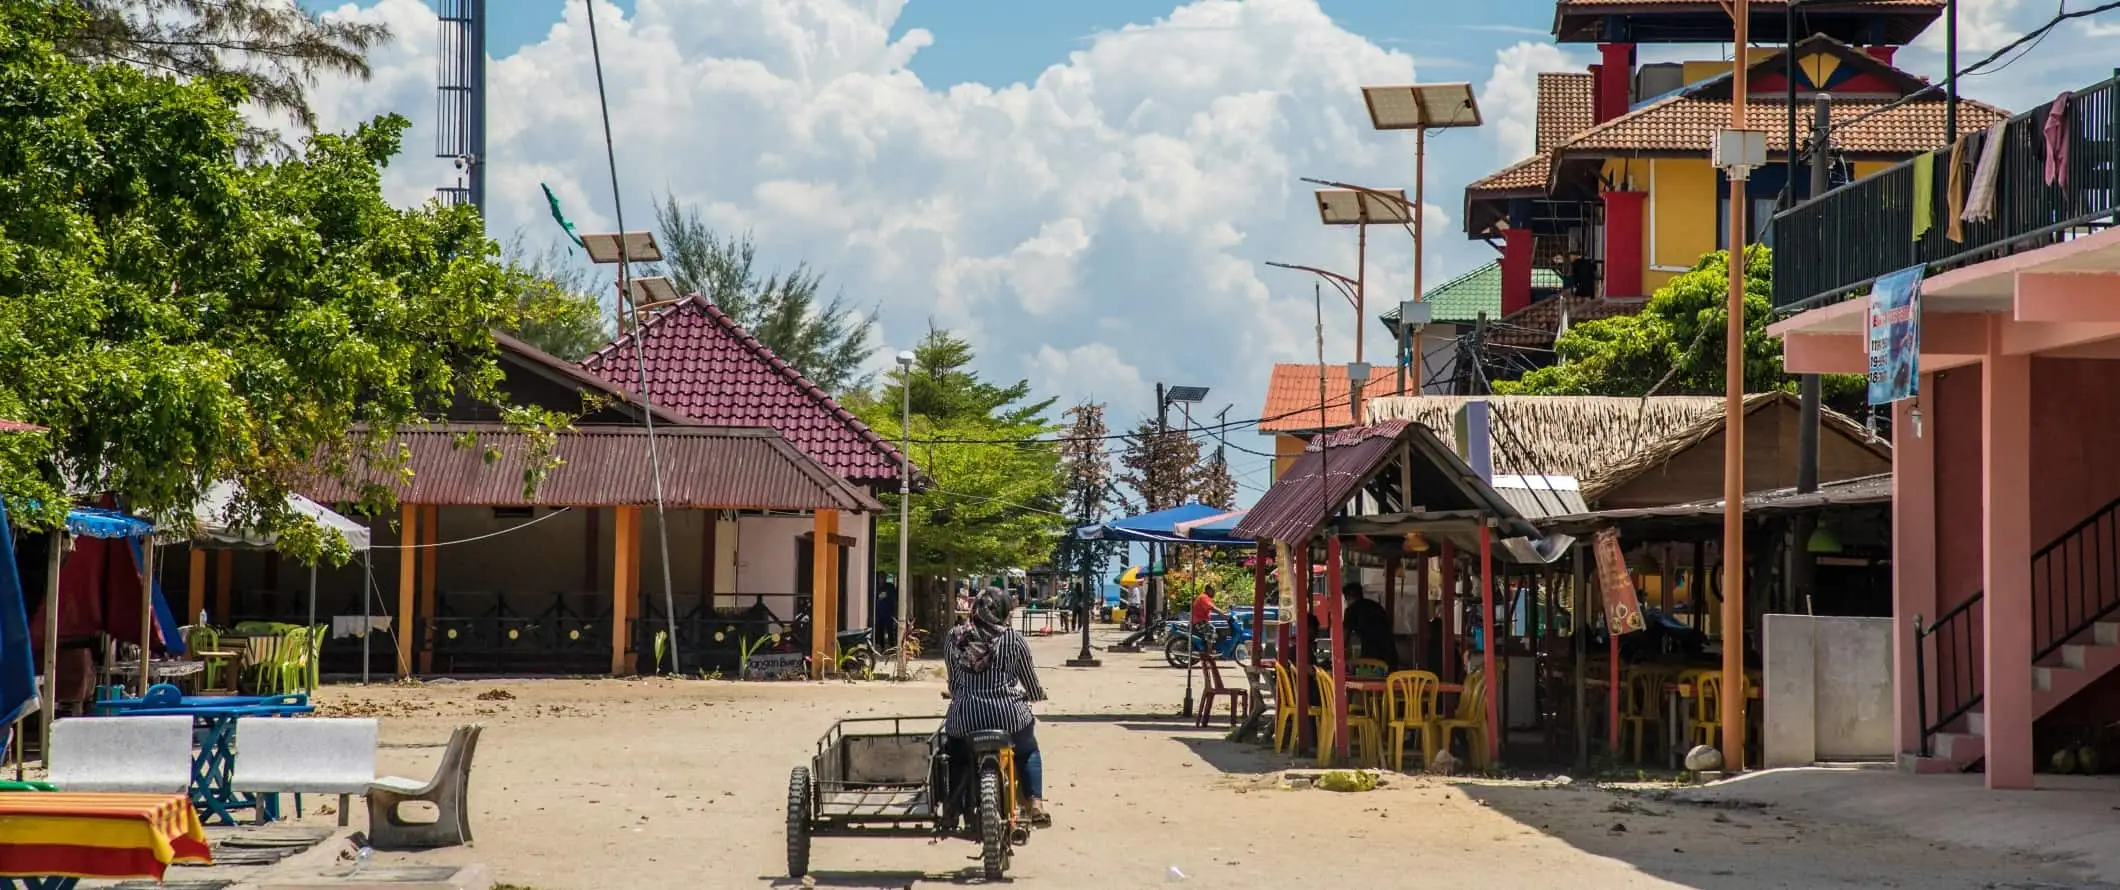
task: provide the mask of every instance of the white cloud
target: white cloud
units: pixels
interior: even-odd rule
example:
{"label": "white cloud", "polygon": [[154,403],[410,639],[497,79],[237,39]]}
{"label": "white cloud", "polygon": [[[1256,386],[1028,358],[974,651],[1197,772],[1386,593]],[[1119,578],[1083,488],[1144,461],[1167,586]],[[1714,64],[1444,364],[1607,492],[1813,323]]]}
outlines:
{"label": "white cloud", "polygon": [[1480,103],[1501,157],[1514,161],[1529,157],[1533,154],[1536,143],[1537,80],[1540,72],[1583,71],[1583,65],[1573,60],[1558,47],[1550,43],[1522,41],[1498,51],[1491,75],[1481,91]]}
{"label": "white cloud", "polygon": [[[1972,61],[1963,54],[1970,52],[1983,54],[1998,49],[2024,32],[2027,28],[2012,20],[2023,0],[1957,0],[1958,18],[1958,44],[1962,64]],[[1943,21],[1939,20],[1920,36],[1915,45],[1940,51],[1946,46],[1948,31]]]}
{"label": "white cloud", "polygon": [[[712,225],[753,232],[768,263],[809,262],[858,304],[880,303],[883,343],[895,350],[934,324],[960,331],[980,349],[982,369],[995,378],[1029,377],[1041,393],[1112,400],[1115,426],[1148,409],[1155,379],[1211,384],[1237,417],[1256,414],[1269,364],[1312,357],[1309,281],[1261,265],[1275,259],[1354,270],[1353,234],[1319,227],[1303,175],[1398,187],[1413,179],[1410,136],[1372,131],[1359,97],[1362,84],[1412,80],[1415,60],[1339,28],[1310,0],[1192,0],[1155,22],[1097,34],[1029,82],[999,87],[926,85],[906,66],[934,37],[918,28],[891,39],[905,0],[640,0],[633,18],[600,4],[597,19],[629,229],[649,224],[652,202],[666,192],[702,207]],[[497,237],[523,227],[535,244],[554,234],[537,184],[550,183],[582,230],[615,226],[584,8],[572,3],[541,40],[490,64],[488,211]],[[404,158],[387,173],[393,200],[421,201],[455,172],[432,154],[436,22],[422,0],[382,0],[370,9],[336,12],[390,22],[400,39],[373,55],[374,81],[323,84],[315,97],[326,124],[338,128],[393,110],[415,120]],[[1467,168],[1453,173],[1431,153],[1429,278],[1482,259],[1483,247],[1454,236],[1455,188],[1492,160],[1466,142]],[[1371,318],[1410,286],[1410,248],[1403,233],[1371,232]],[[1351,359],[1351,312],[1327,308],[1328,360]],[[1526,72],[1566,65],[1558,50],[1527,43],[1504,53]],[[1507,79],[1499,63],[1482,107],[1502,113],[1495,85]]]}

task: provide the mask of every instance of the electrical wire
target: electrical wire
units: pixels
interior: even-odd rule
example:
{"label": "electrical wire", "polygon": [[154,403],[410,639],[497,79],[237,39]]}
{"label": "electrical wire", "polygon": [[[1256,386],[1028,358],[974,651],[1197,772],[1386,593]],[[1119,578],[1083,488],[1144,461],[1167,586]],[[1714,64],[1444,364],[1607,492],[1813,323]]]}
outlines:
{"label": "electrical wire", "polygon": [[477,542],[507,535],[535,526],[561,514],[571,511],[572,507],[560,507],[547,514],[505,529],[467,538],[423,544],[409,544],[391,545],[371,544],[370,550],[397,550],[401,551],[431,549]]}
{"label": "electrical wire", "polygon": [[[639,313],[636,307],[632,346],[637,360],[639,389],[653,484],[666,614],[671,645],[667,647],[673,675],[681,673],[677,645],[678,635],[662,469],[656,435],[647,373],[645,339]],[[620,255],[618,305],[621,313],[631,300],[629,281],[631,258],[627,251],[621,192],[615,158],[615,144],[611,133],[610,116],[595,13],[596,0],[584,0],[596,79],[603,132],[612,189]],[[614,602],[614,614],[624,611]],[[624,593],[614,589],[614,599]]]}
{"label": "electrical wire", "polygon": [[[2050,32],[2068,20],[2087,17],[2120,8],[2120,0],[2116,0],[2081,10],[2058,12],[2044,24],[2026,33],[1987,56],[1948,74],[1944,79],[1927,85],[1900,98],[1875,107],[1845,120],[1833,122],[1834,129],[1841,129],[1868,118],[1910,103],[1927,95],[1946,88],[1963,78],[1976,75],[1984,68],[2025,44],[2040,41]],[[1955,138],[1955,134],[1946,134],[1946,138]]]}

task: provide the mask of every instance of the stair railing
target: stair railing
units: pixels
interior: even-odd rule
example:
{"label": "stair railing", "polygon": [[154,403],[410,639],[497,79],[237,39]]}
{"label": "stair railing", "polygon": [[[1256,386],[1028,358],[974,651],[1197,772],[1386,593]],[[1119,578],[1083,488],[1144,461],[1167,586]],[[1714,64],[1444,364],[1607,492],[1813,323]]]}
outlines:
{"label": "stair railing", "polygon": [[[1977,592],[1925,626],[1920,615],[1914,616],[1914,648],[1917,706],[1922,731],[1921,746],[1923,756],[1932,755],[1931,741],[1934,735],[1977,706],[1983,698],[1984,684],[1977,645],[1983,632],[1984,608],[1977,608],[1984,598],[1984,592]],[[1936,667],[1937,718],[1931,721],[1927,689],[1928,666],[1932,662]]]}
{"label": "stair railing", "polygon": [[2116,499],[2076,524],[2034,555],[2032,564],[2034,661],[2043,660],[2120,608],[2120,499]]}

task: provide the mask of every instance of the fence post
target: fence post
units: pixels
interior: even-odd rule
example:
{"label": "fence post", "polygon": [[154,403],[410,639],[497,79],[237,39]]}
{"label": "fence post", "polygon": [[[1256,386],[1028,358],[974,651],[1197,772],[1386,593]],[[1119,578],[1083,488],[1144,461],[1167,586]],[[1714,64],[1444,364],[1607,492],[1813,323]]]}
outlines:
{"label": "fence post", "polygon": [[1914,684],[1917,701],[1917,730],[1919,734],[1919,752],[1924,758],[1931,755],[1930,738],[1927,717],[1925,658],[1923,652],[1924,631],[1922,625],[1922,617],[1918,614],[1913,617],[1913,628],[1914,636],[1913,645],[1914,675],[1910,680]]}

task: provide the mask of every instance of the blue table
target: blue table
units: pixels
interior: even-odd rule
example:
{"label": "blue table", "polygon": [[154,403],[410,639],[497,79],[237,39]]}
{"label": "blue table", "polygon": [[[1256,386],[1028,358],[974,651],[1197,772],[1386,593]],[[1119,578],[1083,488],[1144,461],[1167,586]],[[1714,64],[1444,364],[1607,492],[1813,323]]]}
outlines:
{"label": "blue table", "polygon": [[185,716],[193,718],[198,751],[194,754],[190,798],[203,820],[218,820],[223,824],[236,824],[236,810],[251,810],[261,822],[278,819],[277,794],[237,794],[232,788],[237,720],[246,717],[288,717],[311,713],[314,709],[301,695],[240,698],[232,697],[201,697],[159,701],[151,694],[149,703],[138,700],[118,700],[95,703],[110,716]]}

